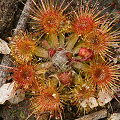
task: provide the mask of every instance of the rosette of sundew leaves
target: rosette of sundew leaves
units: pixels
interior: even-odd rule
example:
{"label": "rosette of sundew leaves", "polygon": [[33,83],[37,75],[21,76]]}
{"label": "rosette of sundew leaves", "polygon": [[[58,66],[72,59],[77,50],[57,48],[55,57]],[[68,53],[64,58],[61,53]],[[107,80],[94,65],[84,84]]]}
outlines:
{"label": "rosette of sundew leaves", "polygon": [[[35,64],[34,68],[37,74],[37,86],[34,90],[33,98],[31,99],[33,102],[32,107],[33,113],[37,114],[37,119],[43,114],[47,112],[56,116],[56,112],[60,114],[62,120],[61,114],[63,109],[61,102],[69,100],[71,101],[71,105],[75,105],[79,108],[84,108],[85,112],[95,107],[104,105],[110,101],[114,97],[117,99],[115,95],[116,90],[119,86],[119,70],[118,65],[116,65],[108,59],[112,57],[112,53],[110,47],[113,43],[117,43],[119,40],[119,33],[117,29],[112,32],[113,24],[117,24],[117,21],[119,16],[111,18],[111,14],[107,15],[106,14],[102,15],[101,14],[105,9],[97,11],[98,7],[97,1],[91,8],[90,5],[90,1],[82,3],[81,4],[77,11],[71,8],[71,12],[67,15],[64,14],[64,12],[69,6],[71,2],[63,8],[64,0],[59,7],[56,1],[43,1],[43,0],[36,2],[33,0],[32,1],[35,6],[30,8],[32,13],[31,12],[30,18],[33,18],[35,38],[40,38],[38,44],[29,44],[32,42],[28,42],[27,46],[23,45],[22,47],[18,45],[18,51],[22,48],[25,48],[26,52],[22,51],[27,54],[30,49],[30,55],[30,59],[22,59],[25,60],[21,64],[31,62]],[[16,50],[11,56],[16,56]],[[34,60],[33,55],[38,57]],[[22,42],[27,42],[25,38]],[[59,87],[60,92],[56,91]],[[41,105],[40,102],[46,103]],[[36,47],[28,47],[32,45]],[[17,42],[16,40],[14,46],[15,46]],[[20,54],[17,52],[18,57]],[[17,37],[21,39],[21,36]],[[61,96],[65,96],[62,99]],[[18,59],[15,58],[16,62]],[[54,107],[53,103],[56,105]],[[40,110],[42,112],[39,114]]]}

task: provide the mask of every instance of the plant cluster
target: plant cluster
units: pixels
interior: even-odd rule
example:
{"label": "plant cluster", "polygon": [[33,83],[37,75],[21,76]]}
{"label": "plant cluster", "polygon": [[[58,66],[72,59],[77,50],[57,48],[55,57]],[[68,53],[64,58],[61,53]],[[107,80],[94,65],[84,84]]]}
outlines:
{"label": "plant cluster", "polygon": [[[14,59],[16,66],[12,70],[13,74],[11,76],[15,84],[15,89],[22,88],[23,91],[31,91],[33,95],[31,99],[31,106],[32,114],[36,114],[38,120],[43,113],[48,112],[53,115],[62,117],[61,114],[64,110],[64,105],[66,101],[70,101],[71,105],[75,105],[78,107],[78,111],[83,107],[86,111],[98,106],[102,106],[109,102],[114,96],[117,99],[115,95],[116,94],[116,90],[119,86],[119,69],[118,64],[114,64],[113,58],[112,45],[119,42],[120,33],[117,28],[117,30],[113,30],[113,25],[117,24],[118,19],[119,15],[116,17],[111,17],[112,13],[108,14],[102,14],[105,8],[99,11],[98,8],[98,1],[92,7],[91,2],[81,1],[80,7],[76,11],[70,5],[72,1],[65,6],[65,0],[62,1],[60,5],[54,0],[41,0],[36,2],[32,0],[34,6],[30,7],[31,13],[29,17],[32,19],[31,25],[33,25],[33,32],[19,30],[17,34],[8,39],[11,41],[9,45],[11,50],[10,56]],[[67,14],[64,13],[68,7],[71,7],[71,11]]]}

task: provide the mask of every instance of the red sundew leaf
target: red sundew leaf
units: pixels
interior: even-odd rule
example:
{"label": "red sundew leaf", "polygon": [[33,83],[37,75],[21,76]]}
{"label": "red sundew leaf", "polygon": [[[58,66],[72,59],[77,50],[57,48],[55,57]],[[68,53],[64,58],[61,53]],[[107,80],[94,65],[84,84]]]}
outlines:
{"label": "red sundew leaf", "polygon": [[53,57],[53,56],[56,52],[57,51],[53,48],[49,48],[48,51],[49,56],[52,57]]}
{"label": "red sundew leaf", "polygon": [[69,72],[64,72],[60,74],[59,77],[60,82],[64,85],[69,87],[71,85],[72,81],[72,74]]}
{"label": "red sundew leaf", "polygon": [[114,3],[113,3],[110,5],[114,5]]}

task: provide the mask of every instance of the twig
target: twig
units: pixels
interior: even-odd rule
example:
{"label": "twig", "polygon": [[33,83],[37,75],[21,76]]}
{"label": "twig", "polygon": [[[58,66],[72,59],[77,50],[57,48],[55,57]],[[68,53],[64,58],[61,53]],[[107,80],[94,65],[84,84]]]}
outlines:
{"label": "twig", "polygon": [[[25,26],[27,21],[28,21],[28,15],[30,14],[30,10],[29,7],[26,6],[30,6],[32,4],[32,0],[27,0],[26,5],[25,7],[24,5],[24,8],[20,17],[17,25],[15,30],[13,34],[15,35],[19,29],[25,30]],[[4,55],[2,61],[1,60],[1,65],[8,66],[13,66],[13,63],[9,60],[11,59],[9,55]],[[6,79],[9,75],[8,72],[2,71],[0,71],[0,88],[6,81],[5,77]],[[7,70],[7,68],[0,67],[0,69],[5,70]]]}
{"label": "twig", "polygon": [[82,117],[74,120],[96,120],[107,117],[107,110],[105,109],[101,110],[90,114],[89,115],[85,115],[84,117]]}
{"label": "twig", "polygon": [[[28,21],[28,17],[30,13],[30,9],[29,8],[32,4],[32,0],[27,0],[26,5],[25,5],[21,15],[19,19],[18,23],[15,30],[13,34],[16,35],[18,30],[22,30],[21,29],[24,31],[26,27],[26,22]],[[29,6],[29,7],[28,8],[28,6]]]}

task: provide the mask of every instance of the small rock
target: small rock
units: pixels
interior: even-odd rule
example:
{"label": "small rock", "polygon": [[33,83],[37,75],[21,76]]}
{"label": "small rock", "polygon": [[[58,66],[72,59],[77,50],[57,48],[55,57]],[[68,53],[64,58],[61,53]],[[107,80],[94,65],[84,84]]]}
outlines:
{"label": "small rock", "polygon": [[21,89],[17,89],[13,97],[9,99],[9,102],[13,104],[17,104],[25,99],[25,92],[21,92]]}
{"label": "small rock", "polygon": [[97,107],[98,105],[98,104],[95,98],[94,97],[90,97],[89,99],[89,103],[88,104],[90,107],[91,108]]}
{"label": "small rock", "polygon": [[3,84],[0,88],[0,104],[4,104],[5,101],[11,98],[12,98],[13,94],[14,82],[12,83]]}
{"label": "small rock", "polygon": [[84,108],[87,106],[88,100],[89,99],[86,99],[81,102],[81,106]]}
{"label": "small rock", "polygon": [[84,108],[88,106],[86,105],[89,105],[91,109],[92,108],[99,106],[98,105],[98,104],[95,98],[93,97],[88,98],[90,99],[85,99],[81,104],[81,106]]}
{"label": "small rock", "polygon": [[120,113],[115,113],[111,114],[111,116],[106,120],[120,120]]}
{"label": "small rock", "polygon": [[8,47],[7,42],[3,41],[5,40],[0,39],[0,53],[5,54],[9,54],[10,52],[10,48]]}
{"label": "small rock", "polygon": [[113,93],[111,91],[111,95],[105,90],[102,91],[101,89],[98,94],[98,101],[100,106],[103,106],[107,103],[111,101],[113,97],[112,96]]}

